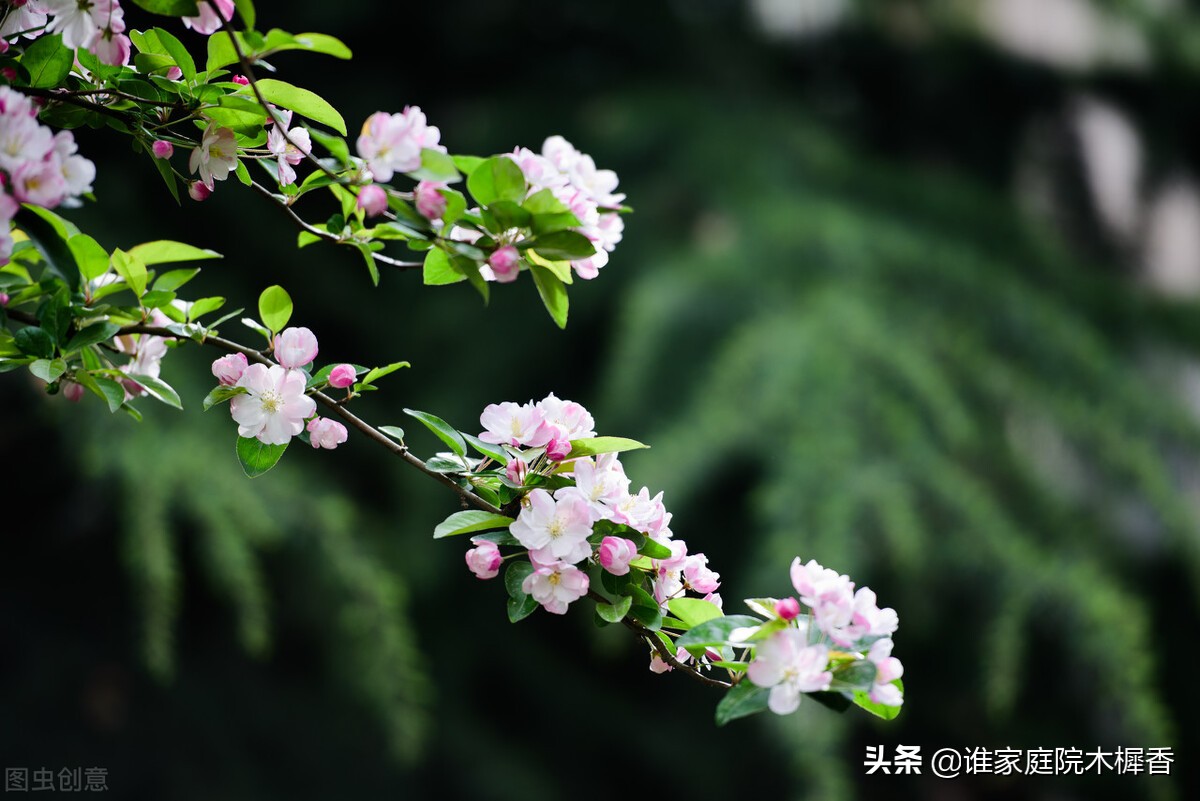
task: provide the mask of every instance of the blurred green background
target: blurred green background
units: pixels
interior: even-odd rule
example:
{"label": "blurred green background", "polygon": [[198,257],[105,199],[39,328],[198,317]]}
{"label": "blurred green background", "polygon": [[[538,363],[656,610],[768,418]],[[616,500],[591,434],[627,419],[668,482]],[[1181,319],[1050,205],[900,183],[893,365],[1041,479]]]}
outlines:
{"label": "blurred green background", "polygon": [[[151,167],[107,132],[79,132],[81,151],[98,162],[97,203],[69,215],[108,248],[171,237],[239,255],[205,268],[194,290],[249,306],[266,285],[284,283],[297,303],[294,322],[318,332],[323,361],[413,362],[361,405],[367,420],[412,428],[400,408],[429,409],[469,432],[486,403],[560,395],[590,407],[601,431],[653,444],[624,460],[636,485],[665,490],[677,535],[711,556],[729,612],[748,596],[788,594],[791,558],[815,558],[871,587],[901,615],[895,654],[906,664],[906,707],[892,724],[805,703],[798,714],[711,725],[717,695],[682,678],[648,673],[648,653],[622,631],[595,629],[587,612],[507,624],[502,587],[470,576],[458,542],[430,540],[433,526],[457,507],[452,496],[360,440],[327,454],[293,448],[277,470],[251,483],[239,473],[228,417],[199,410],[211,353],[178,350],[163,365],[189,410],[151,410],[142,424],[46,395],[19,372],[2,377],[5,549],[0,564],[0,753],[6,767],[106,766],[113,799],[605,799],[627,794],[697,798],[1178,799],[1198,797],[1195,664],[1200,605],[1200,184],[1200,17],[1184,0],[677,0],[666,2],[319,3],[257,3],[262,26],[337,34],[356,52],[350,63],[284,53],[280,73],[334,101],[353,128],[371,112],[421,105],[453,153],[490,154],[560,133],[618,175],[635,213],[601,277],[573,286],[570,326],[560,333],[541,310],[530,281],[498,288],[486,309],[469,287],[421,288],[418,274],[390,274],[373,290],[356,254],[318,245],[299,252],[284,215],[230,183],[205,203],[175,207]],[[866,746],[941,748],[1172,747],[1172,776],[962,776],[865,776]],[[413,429],[410,444],[427,455],[437,441]]]}

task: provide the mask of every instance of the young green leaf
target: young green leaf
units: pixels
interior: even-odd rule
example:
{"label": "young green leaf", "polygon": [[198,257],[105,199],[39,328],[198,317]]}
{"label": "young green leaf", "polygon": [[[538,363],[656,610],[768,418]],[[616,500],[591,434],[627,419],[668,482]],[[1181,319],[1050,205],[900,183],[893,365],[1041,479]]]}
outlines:
{"label": "young green leaf", "polygon": [[550,270],[535,263],[530,263],[530,269],[537,289],[545,307],[554,321],[560,329],[566,327],[569,303],[566,288],[562,281]]}
{"label": "young green leaf", "polygon": [[470,173],[467,183],[468,190],[477,203],[482,206],[487,206],[498,200],[509,200],[519,202],[524,198],[526,191],[525,177],[519,166],[510,158],[498,156],[483,161]]}
{"label": "young green leaf", "polygon": [[632,597],[628,596],[622,596],[618,600],[611,604],[603,603],[597,603],[596,611],[603,620],[610,623],[619,623],[630,611],[632,604]]}
{"label": "young green leaf", "polygon": [[65,47],[59,34],[42,36],[30,44],[21,58],[21,64],[29,73],[29,86],[37,88],[48,88],[56,86],[62,82],[69,73],[74,60],[73,51]]}
{"label": "young green leaf", "polygon": [[770,689],[758,687],[748,680],[743,680],[731,688],[717,705],[715,716],[715,722],[717,726],[723,726],[730,721],[758,713],[768,708]]}
{"label": "young green leaf", "polygon": [[514,520],[509,517],[478,510],[468,510],[452,514],[435,528],[433,538],[437,539],[471,533],[499,529],[506,529]]}
{"label": "young green leaf", "polygon": [[399,369],[410,367],[410,363],[406,361],[397,362],[381,367],[374,368],[368,372],[361,382],[364,387],[372,384],[379,379],[394,372]]}
{"label": "young green leaf", "polygon": [[111,256],[111,263],[115,271],[124,279],[126,284],[134,293],[139,298],[145,293],[148,277],[145,263],[138,256],[119,249],[115,249]]}
{"label": "young green leaf", "polygon": [[277,464],[287,447],[286,443],[282,445],[268,445],[255,438],[247,438],[238,436],[236,450],[238,458],[243,470],[248,477],[254,478],[268,471]]}
{"label": "young green leaf", "polygon": [[291,298],[284,288],[278,285],[272,285],[264,290],[259,297],[258,306],[260,318],[265,325],[272,331],[276,333],[283,330],[292,315],[293,305]]}
{"label": "young green leaf", "polygon": [[[876,716],[886,720],[894,720],[900,713],[902,706],[887,706],[871,701],[867,691],[859,690],[854,692],[851,701],[856,705]],[[891,682],[903,692],[903,683],[901,679],[897,679]]]}
{"label": "young green leaf", "polygon": [[129,253],[139,258],[145,265],[222,258],[222,254],[212,250],[196,247],[185,243],[168,240],[157,240],[137,245],[129,249]]}
{"label": "young green leaf", "polygon": [[324,99],[310,91],[276,79],[259,79],[256,85],[264,100],[270,103],[293,111],[314,121],[332,128],[344,136],[348,133],[346,125],[340,113]]}
{"label": "young green leaf", "polygon": [[240,386],[218,386],[211,391],[205,398],[202,405],[205,412],[217,404],[227,401],[240,394],[248,394],[248,389]]}
{"label": "young green leaf", "polygon": [[110,256],[92,237],[82,233],[71,236],[67,243],[82,276],[86,280],[91,281],[108,271]]}
{"label": "young green leaf", "polygon": [[671,613],[690,628],[722,616],[722,610],[711,602],[696,598],[676,598],[668,601],[668,608]]}
{"label": "young green leaf", "polygon": [[694,626],[677,640],[677,645],[681,647],[700,646],[721,646],[729,643],[730,634],[737,629],[755,627],[764,623],[761,619],[746,615],[733,615],[711,619]]}
{"label": "young green leaf", "polygon": [[457,456],[466,456],[466,444],[459,432],[454,429],[441,419],[431,414],[406,408],[403,411],[421,422],[450,448]]}
{"label": "young green leaf", "polygon": [[631,450],[648,448],[648,446],[635,440],[619,437],[607,437],[585,438],[571,441],[572,448],[567,459],[610,453],[622,452]]}
{"label": "young green leaf", "polygon": [[166,16],[179,17],[194,17],[199,15],[197,3],[205,0],[132,0],[133,4],[149,12]]}
{"label": "young green leaf", "polygon": [[179,396],[173,388],[161,379],[139,374],[129,374],[129,378],[138,384],[152,397],[164,403],[177,409],[183,409]]}

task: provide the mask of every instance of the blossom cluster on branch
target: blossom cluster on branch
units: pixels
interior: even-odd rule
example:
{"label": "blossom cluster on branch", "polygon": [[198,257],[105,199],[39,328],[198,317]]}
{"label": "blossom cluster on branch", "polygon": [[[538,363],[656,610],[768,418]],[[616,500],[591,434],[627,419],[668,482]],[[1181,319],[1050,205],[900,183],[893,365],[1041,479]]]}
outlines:
{"label": "blossom cluster on branch", "polygon": [[[903,703],[901,663],[890,654],[898,615],[878,606],[873,592],[814,562],[792,564],[791,579],[798,597],[749,599],[750,615],[725,614],[719,574],[673,532],[662,494],[634,486],[619,455],[645,446],[631,439],[599,435],[586,407],[551,394],[537,402],[491,404],[482,411],[478,435],[462,432],[428,411],[403,410],[449,448],[423,459],[412,453],[402,427],[367,423],[350,406],[407,361],[369,367],[343,361],[317,367],[318,337],[308,328],[289,325],[293,302],[283,286],[270,286],[258,297],[258,318],[224,310],[226,298],[182,295],[203,262],[221,254],[182,242],[158,240],[125,247],[106,246],[55,211],[89,197],[97,168],[77,148],[71,128],[105,128],[127,138],[157,171],[176,200],[205,200],[230,176],[298,225],[298,248],[325,242],[357,253],[375,284],[382,268],[420,270],[426,286],[469,283],[487,300],[493,284],[512,284],[525,272],[556,325],[567,324],[569,285],[598,275],[622,237],[625,207],[617,176],[560,136],[548,136],[538,153],[523,146],[488,157],[452,155],[419,107],[369,115],[351,149],[343,116],[323,97],[279,78],[269,59],[288,50],[350,58],[346,45],[322,33],[259,32],[251,0],[130,0],[132,5],[175,23],[185,40],[163,27],[134,29],[117,0],[3,0],[0,11],[0,373],[24,368],[52,393],[78,402],[90,392],[110,408],[140,419],[138,404],[147,399],[182,409],[183,401],[162,374],[170,350],[189,343],[220,348],[204,409],[229,402],[238,461],[251,479],[274,467],[295,438],[321,450],[337,448],[355,432],[456,494],[462,507],[434,529],[435,538],[470,535],[465,564],[482,580],[503,576],[509,620],[518,621],[540,609],[562,615],[587,598],[600,625],[623,625],[650,648],[650,670],[681,673],[727,691],[716,711],[719,723],[766,709],[790,713],[804,693],[837,708],[853,704],[890,719]],[[263,338],[257,349],[224,337],[223,326],[234,319]],[[203,36],[204,64],[191,53],[193,35]],[[412,261],[385,251],[404,247]]]}

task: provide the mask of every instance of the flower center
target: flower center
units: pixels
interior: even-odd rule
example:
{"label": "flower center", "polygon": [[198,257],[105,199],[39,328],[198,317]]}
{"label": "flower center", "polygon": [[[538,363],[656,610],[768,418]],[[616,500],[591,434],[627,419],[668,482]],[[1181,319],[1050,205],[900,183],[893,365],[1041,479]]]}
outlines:
{"label": "flower center", "polygon": [[551,574],[547,579],[551,585],[558,585],[561,580],[560,574],[556,572]]}
{"label": "flower center", "polygon": [[280,394],[272,390],[268,390],[260,395],[260,400],[263,411],[269,414],[275,414],[279,411],[283,404],[283,400]]}
{"label": "flower center", "polygon": [[563,532],[563,525],[562,521],[556,518],[549,523],[548,532],[551,537],[555,539],[559,538]]}

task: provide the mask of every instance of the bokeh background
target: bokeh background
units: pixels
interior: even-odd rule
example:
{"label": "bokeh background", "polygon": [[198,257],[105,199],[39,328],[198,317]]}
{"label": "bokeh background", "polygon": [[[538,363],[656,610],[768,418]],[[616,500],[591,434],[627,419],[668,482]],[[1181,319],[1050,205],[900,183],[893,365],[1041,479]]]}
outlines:
{"label": "bokeh background", "polygon": [[[206,268],[192,288],[248,306],[266,285],[284,283],[329,361],[413,362],[361,405],[368,420],[407,427],[418,453],[437,449],[399,410],[429,409],[469,432],[486,403],[560,395],[588,405],[602,430],[653,444],[624,460],[636,484],[664,490],[677,533],[713,559],[730,612],[747,596],[790,593],[786,567],[797,554],[847,572],[901,614],[895,654],[906,664],[907,705],[891,724],[806,703],[796,715],[711,725],[717,695],[680,677],[651,675],[646,651],[620,630],[594,628],[589,612],[507,623],[502,588],[466,572],[460,542],[430,540],[432,527],[455,508],[454,498],[360,440],[329,453],[291,449],[280,468],[252,483],[240,475],[226,413],[200,411],[210,353],[175,351],[163,366],[188,411],[151,410],[143,424],[44,394],[21,372],[2,376],[3,554],[0,563],[0,751],[5,767],[107,767],[112,799],[607,799],[626,794],[696,798],[1180,799],[1197,797],[1196,636],[1200,629],[1200,15],[1184,0],[696,0],[587,3],[523,0],[411,3],[258,2],[261,25],[337,34],[356,52],[353,62],[284,53],[274,66],[335,102],[353,127],[371,112],[420,104],[454,153],[490,154],[560,133],[618,174],[633,208],[624,240],[596,281],[574,286],[569,328],[556,330],[526,279],[495,292],[489,308],[467,287],[422,288],[418,274],[391,273],[373,290],[356,254],[318,245],[299,251],[284,215],[230,183],[205,203],[176,207],[147,163],[107,132],[80,132],[81,150],[98,162],[97,203],[71,215],[108,247],[173,237],[231,254]],[[866,746],[941,748],[1171,747],[1171,777],[929,776],[865,776]]]}

